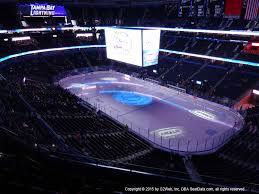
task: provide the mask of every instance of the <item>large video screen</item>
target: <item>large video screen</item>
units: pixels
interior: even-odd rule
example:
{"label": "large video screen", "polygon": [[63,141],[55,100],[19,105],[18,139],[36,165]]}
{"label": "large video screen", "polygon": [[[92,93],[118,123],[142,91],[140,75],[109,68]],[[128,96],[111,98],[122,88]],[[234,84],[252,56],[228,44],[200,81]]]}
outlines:
{"label": "large video screen", "polygon": [[112,28],[106,28],[105,31],[106,46],[107,58],[139,66],[142,66],[142,39],[141,30],[124,29]]}
{"label": "large video screen", "polygon": [[160,30],[143,30],[143,67],[154,65],[158,64],[158,60],[160,43]]}

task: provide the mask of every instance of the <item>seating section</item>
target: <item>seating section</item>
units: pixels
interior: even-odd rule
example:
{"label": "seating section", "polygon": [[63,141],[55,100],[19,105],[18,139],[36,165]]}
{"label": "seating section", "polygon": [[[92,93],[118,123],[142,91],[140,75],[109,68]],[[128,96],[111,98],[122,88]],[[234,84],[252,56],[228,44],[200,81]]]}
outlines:
{"label": "seating section", "polygon": [[222,178],[224,181],[224,183],[228,183],[234,186],[238,184],[251,188],[249,189],[258,190],[259,177],[258,160],[259,133],[258,128],[259,114],[259,107],[254,107],[256,108],[249,109],[246,119],[246,125],[244,129],[233,139],[216,153],[206,157],[199,156],[193,157],[193,161],[198,171],[202,176],[203,180],[210,182],[214,178],[218,178],[217,183],[222,184]]}
{"label": "seating section", "polygon": [[210,47],[210,46],[214,43],[208,40],[204,40],[200,39],[202,40],[193,39],[191,44],[187,50],[187,52],[199,54],[204,54],[208,52]]}
{"label": "seating section", "polygon": [[1,114],[0,123],[0,127],[2,132],[9,136],[13,136],[14,138],[18,138],[22,140],[27,139],[31,146],[37,145],[47,147],[45,148],[50,148],[55,141],[47,132],[44,126],[35,115],[30,112],[31,111],[17,95],[17,94],[11,91],[11,86],[6,83],[3,79],[0,83],[0,89],[1,93],[0,98],[1,109],[0,116]]}
{"label": "seating section", "polygon": [[192,159],[199,173],[204,181],[209,182],[213,182],[217,184],[225,184],[233,186],[239,185],[240,187],[241,185],[252,190],[256,190],[258,189],[256,184],[258,184],[258,173],[259,172],[254,169],[240,166],[241,165],[230,163],[232,162],[227,161],[224,159],[220,158],[216,155],[213,155],[202,158],[198,157]]}
{"label": "seating section", "polygon": [[215,85],[219,79],[220,78],[221,78],[225,75],[226,71],[226,70],[223,66],[222,68],[217,66],[209,65],[205,67],[200,71],[200,72],[193,77],[194,80],[205,80],[209,81],[211,85]]}
{"label": "seating section", "polygon": [[242,52],[238,55],[237,59],[244,60],[257,63],[259,62],[258,55],[248,53]]}
{"label": "seating section", "polygon": [[185,62],[181,62],[177,64],[177,66],[170,71],[164,75],[164,80],[166,80],[175,83],[180,83],[178,84],[184,83],[182,82],[186,80],[201,67],[201,64],[191,63]]}
{"label": "seating section", "polygon": [[26,100],[42,115],[45,120],[55,131],[59,135],[64,139],[66,143],[77,150],[82,151],[86,154],[96,158],[113,160],[114,159],[122,158],[133,153],[142,151],[146,149],[150,149],[148,144],[143,143],[137,138],[131,134],[123,127],[117,124],[105,116],[95,112],[94,110],[85,108],[80,104],[78,99],[62,89],[58,87],[40,84],[28,81],[22,86],[20,91]]}
{"label": "seating section", "polygon": [[[217,88],[217,90],[216,94],[221,97],[226,96],[230,97],[232,99],[236,99],[241,94],[243,94],[249,89],[256,83],[258,79],[258,75],[251,72],[247,72],[242,70],[242,68],[238,68],[238,70],[236,70],[230,73],[229,74],[224,80]],[[228,89],[231,88],[231,90]]]}

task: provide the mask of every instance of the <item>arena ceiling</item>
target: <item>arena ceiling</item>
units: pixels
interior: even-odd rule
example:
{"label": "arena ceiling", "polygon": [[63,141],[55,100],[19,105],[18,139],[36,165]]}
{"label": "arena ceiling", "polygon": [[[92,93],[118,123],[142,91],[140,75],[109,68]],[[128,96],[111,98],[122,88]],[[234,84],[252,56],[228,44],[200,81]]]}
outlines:
{"label": "arena ceiling", "polygon": [[0,3],[30,3],[43,2],[57,4],[67,5],[82,6],[82,5],[87,6],[153,6],[167,4],[174,4],[178,2],[178,0],[46,0],[42,1],[28,0],[1,0]]}

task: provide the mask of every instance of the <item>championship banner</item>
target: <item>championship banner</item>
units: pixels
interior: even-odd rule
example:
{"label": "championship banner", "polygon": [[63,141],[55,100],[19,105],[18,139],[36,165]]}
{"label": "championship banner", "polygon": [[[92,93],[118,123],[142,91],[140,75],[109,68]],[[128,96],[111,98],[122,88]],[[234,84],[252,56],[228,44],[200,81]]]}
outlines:
{"label": "championship banner", "polygon": [[192,6],[193,8],[192,7],[193,14],[191,15],[198,17],[204,17],[206,13],[206,0],[193,0]]}
{"label": "championship banner", "polygon": [[238,18],[236,19],[240,18],[243,4],[243,0],[226,0],[225,3],[225,7],[224,16],[228,18]]}
{"label": "championship banner", "polygon": [[192,14],[192,1],[190,0],[181,0],[179,1],[178,10],[178,17],[190,17]]}
{"label": "championship banner", "polygon": [[219,18],[223,16],[224,6],[224,2],[226,1],[222,0],[208,0],[207,15],[207,16],[212,17]]}

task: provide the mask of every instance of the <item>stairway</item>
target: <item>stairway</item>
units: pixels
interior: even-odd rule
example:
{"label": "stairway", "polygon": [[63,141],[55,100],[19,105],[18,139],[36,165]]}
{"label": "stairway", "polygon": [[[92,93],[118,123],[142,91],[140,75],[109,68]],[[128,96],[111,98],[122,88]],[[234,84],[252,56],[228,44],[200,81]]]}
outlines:
{"label": "stairway", "polygon": [[200,175],[194,166],[193,162],[192,164],[191,156],[185,156],[183,159],[185,167],[191,179],[196,182],[202,182],[202,179]]}
{"label": "stairway", "polygon": [[210,54],[213,50],[212,49],[208,50],[205,54],[205,55],[209,56]]}
{"label": "stairway", "polygon": [[143,150],[139,152],[131,154],[131,155],[121,158],[113,160],[113,162],[119,162],[121,163],[133,160],[137,158],[145,155],[153,151],[153,148],[149,148],[144,150]]}
{"label": "stairway", "polygon": [[165,47],[165,49],[167,49],[176,42],[176,39],[174,39],[169,41],[168,41]]}
{"label": "stairway", "polygon": [[233,52],[237,52],[240,46],[241,45],[236,45],[235,50],[234,48]]}
{"label": "stairway", "polygon": [[228,22],[226,27],[230,28],[231,24],[232,26],[233,20],[231,20],[229,21]]}
{"label": "stairway", "polygon": [[221,41],[220,44],[219,42],[215,48],[215,50],[218,50],[219,48],[222,44]]}
{"label": "stairway", "polygon": [[176,67],[179,63],[175,63],[173,66],[168,69],[163,73],[160,75],[158,79],[160,79],[165,76],[165,75]]}
{"label": "stairway", "polygon": [[0,81],[3,80],[5,80],[4,75],[3,77],[0,73]]}
{"label": "stairway", "polygon": [[212,91],[218,87],[225,79],[225,78],[231,74],[236,68],[234,65],[230,70],[226,72],[222,78],[216,83],[212,89]]}
{"label": "stairway", "polygon": [[232,58],[232,59],[236,59],[239,55],[241,53],[236,53]]}
{"label": "stairway", "polygon": [[187,79],[187,80],[191,80],[193,77],[199,73],[200,73],[200,71],[206,67],[208,65],[206,61],[201,67],[188,78]]}

